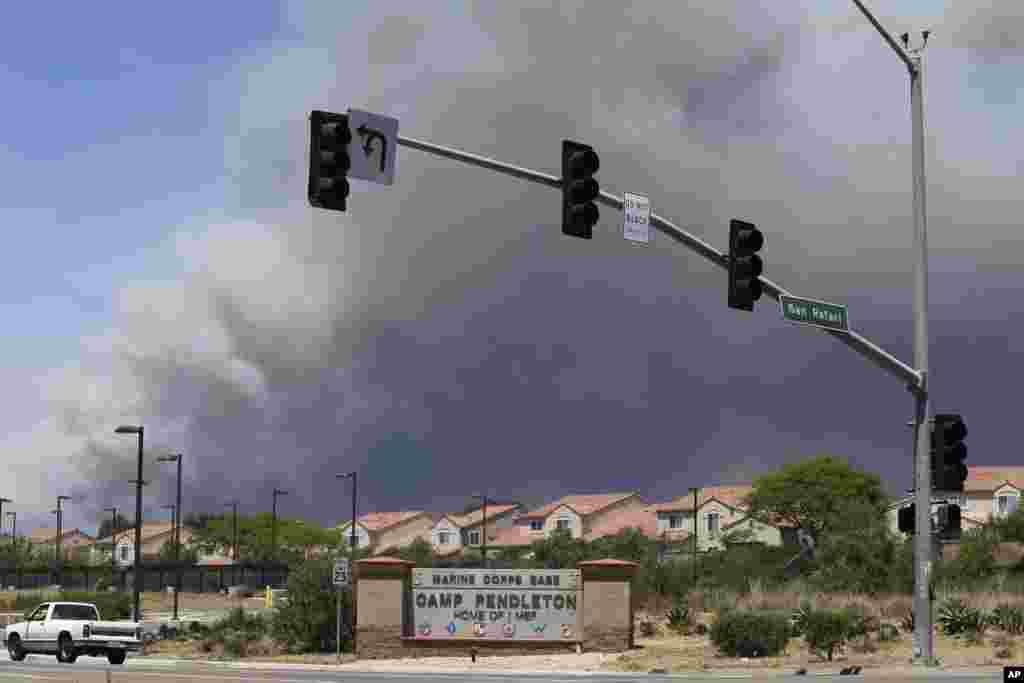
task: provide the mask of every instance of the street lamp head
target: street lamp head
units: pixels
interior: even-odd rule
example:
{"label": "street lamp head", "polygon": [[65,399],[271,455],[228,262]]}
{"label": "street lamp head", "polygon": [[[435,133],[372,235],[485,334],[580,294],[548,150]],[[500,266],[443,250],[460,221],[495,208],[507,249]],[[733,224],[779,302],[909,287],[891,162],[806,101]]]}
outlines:
{"label": "street lamp head", "polygon": [[177,506],[173,504],[168,504],[166,505],[162,505],[161,508],[164,509],[173,509]]}
{"label": "street lamp head", "polygon": [[141,434],[143,431],[143,426],[120,425],[115,429],[115,433],[120,434]]}
{"label": "street lamp head", "polygon": [[343,479],[347,478],[351,478],[354,476],[355,472],[347,472],[349,473],[336,474],[336,478]]}
{"label": "street lamp head", "polygon": [[60,501],[67,500],[71,500],[71,496],[62,495],[58,495],[57,499]]}
{"label": "street lamp head", "polygon": [[179,459],[180,455],[174,454],[169,454],[167,455],[162,455],[157,457],[156,460],[158,462],[175,462]]}
{"label": "street lamp head", "polygon": [[12,517],[16,516],[16,512],[10,511],[9,510],[6,514],[7,516]]}
{"label": "street lamp head", "polygon": [[287,495],[289,492],[285,490],[281,490],[276,488],[273,491],[274,495]]}
{"label": "street lamp head", "polygon": [[105,508],[104,511],[107,512],[116,513],[117,509],[118,508],[111,507],[109,508]]}
{"label": "street lamp head", "polygon": [[0,497],[0,503],[12,503],[13,501],[12,499],[4,498],[5,497]]}

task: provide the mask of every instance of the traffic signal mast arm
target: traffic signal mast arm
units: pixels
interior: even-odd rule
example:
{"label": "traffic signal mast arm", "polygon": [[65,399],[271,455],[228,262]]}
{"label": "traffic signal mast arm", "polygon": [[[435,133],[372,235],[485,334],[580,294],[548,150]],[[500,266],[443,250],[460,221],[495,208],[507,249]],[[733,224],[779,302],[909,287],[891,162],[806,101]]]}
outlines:
{"label": "traffic signal mast arm", "polygon": [[[562,178],[417,139],[398,136],[398,145],[494,171],[560,190],[563,186]],[[832,336],[867,358],[905,383],[911,391],[923,393],[926,389],[920,373],[858,333],[817,328]],[[728,255],[719,251],[701,239],[652,212],[650,216],[650,224],[667,236],[716,265],[728,271]],[[760,280],[763,291],[777,301],[780,296],[795,296],[761,275]],[[624,209],[623,199],[602,190],[595,201],[620,210]]]}

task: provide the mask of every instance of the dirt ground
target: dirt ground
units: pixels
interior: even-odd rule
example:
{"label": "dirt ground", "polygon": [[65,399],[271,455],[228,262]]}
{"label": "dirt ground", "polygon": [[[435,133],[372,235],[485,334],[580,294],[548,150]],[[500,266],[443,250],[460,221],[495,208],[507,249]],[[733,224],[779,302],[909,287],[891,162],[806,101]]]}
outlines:
{"label": "dirt ground", "polygon": [[[231,597],[217,593],[192,593],[182,592],[179,596],[179,609],[226,610],[239,606],[249,609],[258,609],[264,607],[264,596],[260,594],[250,598],[241,598]],[[174,596],[163,592],[145,592],[140,595],[143,613],[150,611],[164,611],[173,609]]]}

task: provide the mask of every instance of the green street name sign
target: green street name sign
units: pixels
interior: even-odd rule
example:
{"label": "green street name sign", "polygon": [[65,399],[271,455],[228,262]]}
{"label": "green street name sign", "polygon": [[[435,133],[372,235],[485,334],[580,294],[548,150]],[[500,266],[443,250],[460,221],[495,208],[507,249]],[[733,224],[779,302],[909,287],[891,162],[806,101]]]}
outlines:
{"label": "green street name sign", "polygon": [[779,300],[783,318],[789,321],[842,331],[849,331],[849,324],[846,307],[840,305],[792,296],[780,295]]}

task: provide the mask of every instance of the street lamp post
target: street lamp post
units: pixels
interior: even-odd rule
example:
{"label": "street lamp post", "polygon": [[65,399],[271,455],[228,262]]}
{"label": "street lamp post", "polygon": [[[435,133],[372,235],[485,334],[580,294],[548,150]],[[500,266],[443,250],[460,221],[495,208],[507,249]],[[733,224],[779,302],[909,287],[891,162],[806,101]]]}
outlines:
{"label": "street lamp post", "polygon": [[[349,562],[350,582],[353,577],[355,569],[355,556],[357,545],[356,527],[357,511],[357,471],[353,471],[343,474],[337,474],[336,478],[341,479],[350,478],[352,482],[352,512],[350,532],[350,551]],[[353,652],[355,652],[356,631],[355,626],[355,592],[353,587],[351,606],[351,623],[350,628]],[[337,598],[337,631],[336,636],[338,661],[340,662],[340,589]]]}
{"label": "street lamp post", "polygon": [[[931,602],[929,588],[932,548],[930,506],[931,501],[930,444],[928,425],[930,414],[930,401],[928,387],[928,317],[927,312],[928,288],[926,191],[923,110],[923,67],[920,49],[909,50],[909,34],[902,34],[902,48],[860,0],[852,0],[908,69],[910,80],[913,229],[914,266],[913,270],[914,360],[921,383],[910,387],[915,399],[915,489],[914,590],[913,607],[915,627],[914,661],[927,666],[934,665]],[[922,31],[922,39],[927,42],[929,31]]]}
{"label": "street lamp post", "polygon": [[485,494],[473,494],[472,497],[482,501],[482,556],[482,564],[485,569],[488,565],[487,550],[487,534],[486,523],[487,519],[486,515],[488,498]]}
{"label": "street lamp post", "polygon": [[136,489],[136,510],[133,579],[134,605],[133,620],[141,622],[140,603],[140,594],[143,570],[141,559],[141,531],[142,509],[143,465],[144,426],[133,426],[121,425],[114,430],[116,434],[135,434],[138,438],[138,449]]}
{"label": "street lamp post", "polygon": [[696,590],[698,579],[698,532],[699,528],[698,515],[698,495],[699,489],[695,487],[691,487],[691,491],[693,495],[693,586],[694,590]]}
{"label": "street lamp post", "polygon": [[182,463],[183,455],[179,453],[170,455],[158,456],[157,462],[177,462],[177,476],[176,519],[173,532],[175,553],[175,559],[177,575],[174,595],[173,620],[178,621],[179,593],[181,589],[181,577],[180,552],[181,540],[180,536],[182,515],[181,501],[182,479]]}
{"label": "street lamp post", "polygon": [[111,585],[113,585],[114,579],[114,573],[116,569],[116,543],[117,521],[117,507],[112,507],[110,508],[105,508],[104,512],[112,512],[111,538]]}
{"label": "street lamp post", "polygon": [[272,493],[272,546],[271,551],[273,560],[278,560],[277,534],[277,497],[280,495],[288,495],[287,491],[279,489],[275,487]]}
{"label": "street lamp post", "polygon": [[4,503],[12,503],[14,500],[3,497],[0,497],[0,530],[2,530],[3,520],[2,508]]}
{"label": "street lamp post", "polygon": [[14,560],[17,562],[17,547],[16,524],[16,512],[12,511],[8,511],[6,515],[12,518],[12,538],[11,540]]}
{"label": "street lamp post", "polygon": [[233,530],[232,534],[233,540],[232,558],[235,563],[238,559],[238,536],[237,513],[238,500],[236,500],[223,504],[227,507],[233,507],[233,524],[232,526]]}
{"label": "street lamp post", "polygon": [[[62,568],[63,560],[63,555],[61,551],[62,530],[62,502],[65,500],[71,500],[71,496],[62,495],[58,495],[57,500],[57,534],[55,544],[55,558],[57,562],[58,572]],[[58,573],[58,584],[60,577]]]}

